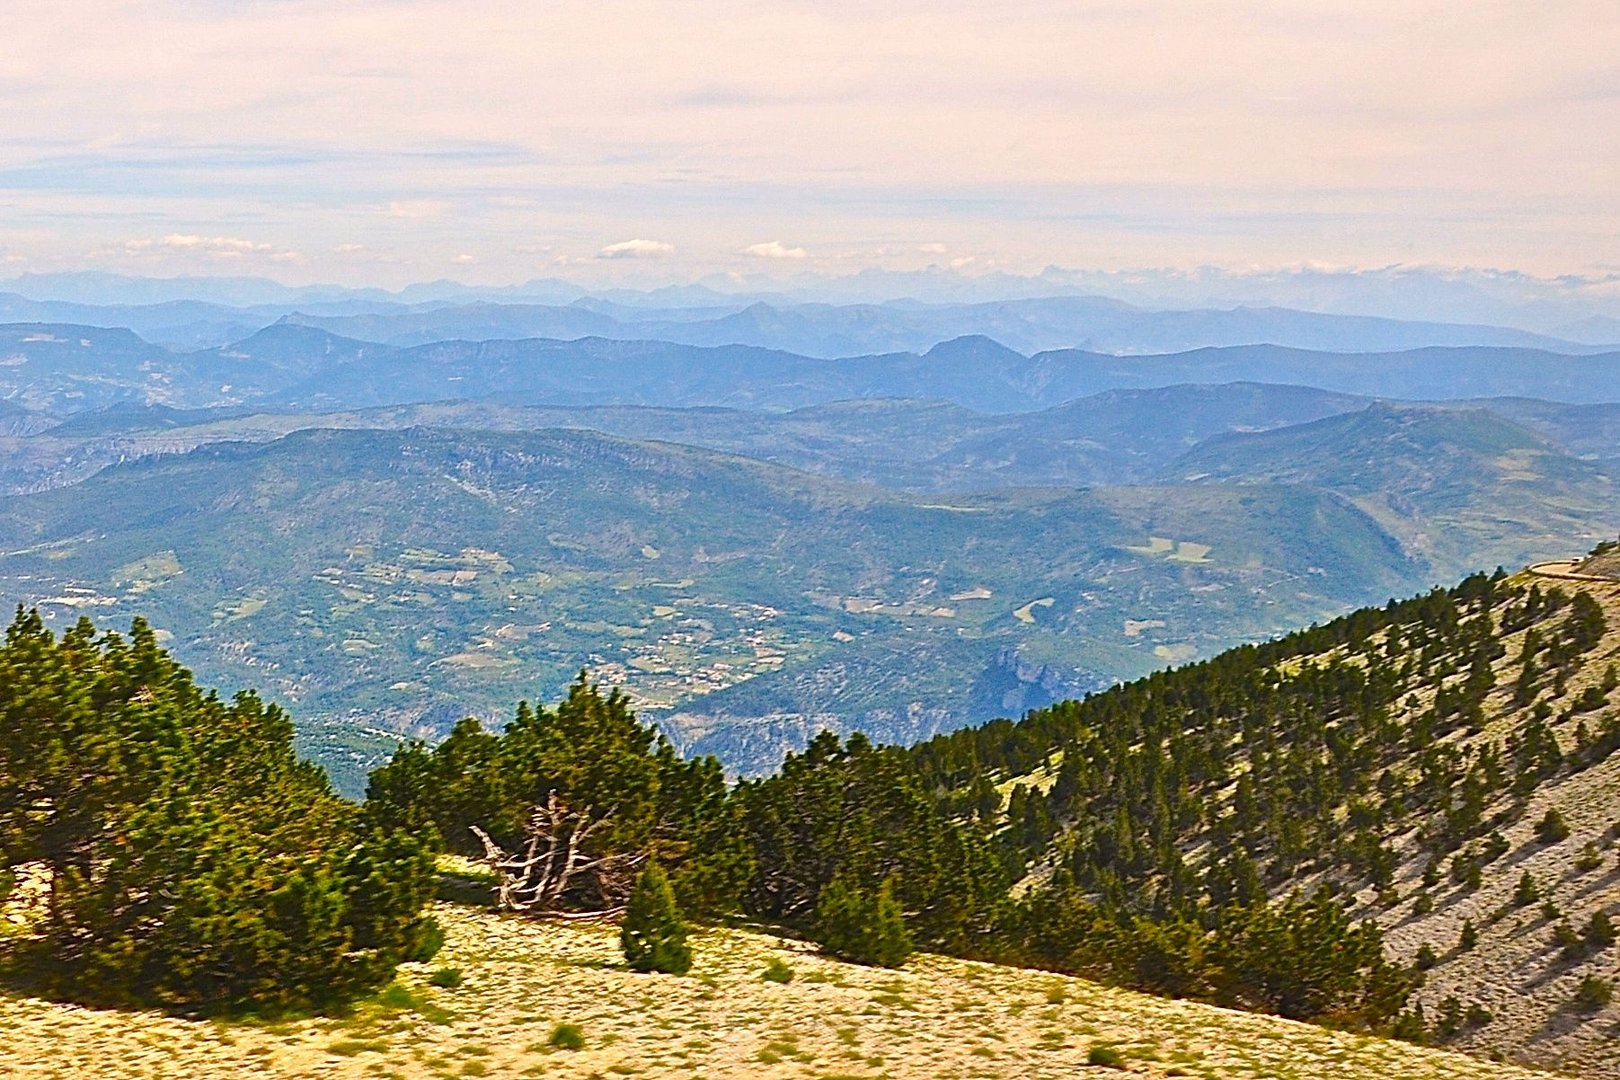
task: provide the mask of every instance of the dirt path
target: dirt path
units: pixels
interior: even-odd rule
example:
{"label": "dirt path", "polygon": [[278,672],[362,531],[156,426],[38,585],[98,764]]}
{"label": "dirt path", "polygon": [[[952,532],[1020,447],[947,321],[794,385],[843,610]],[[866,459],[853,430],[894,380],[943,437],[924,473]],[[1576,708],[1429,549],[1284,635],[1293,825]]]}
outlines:
{"label": "dirt path", "polygon": [[1584,557],[1567,560],[1557,560],[1532,564],[1527,568],[1527,572],[1535,576],[1558,579],[1598,583],[1620,583],[1620,579],[1599,575],[1582,573],[1574,569],[1585,562]]}

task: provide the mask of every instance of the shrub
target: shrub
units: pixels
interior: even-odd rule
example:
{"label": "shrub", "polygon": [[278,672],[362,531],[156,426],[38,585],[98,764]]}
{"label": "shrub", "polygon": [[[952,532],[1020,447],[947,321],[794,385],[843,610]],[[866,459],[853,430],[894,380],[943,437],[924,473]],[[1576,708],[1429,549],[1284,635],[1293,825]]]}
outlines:
{"label": "shrub", "polygon": [[1087,1057],[1087,1065],[1118,1069],[1124,1069],[1126,1065],[1125,1057],[1121,1051],[1114,1047],[1100,1044],[1096,1044],[1089,1049]]}
{"label": "shrub", "polygon": [[794,976],[793,969],[779,957],[772,957],[768,962],[761,977],[766,981],[781,984],[785,984],[791,982]]}
{"label": "shrub", "polygon": [[428,979],[429,984],[441,988],[454,988],[460,986],[463,981],[462,971],[458,968],[445,967],[437,970],[430,975]]}
{"label": "shrub", "polygon": [[1595,1012],[1607,1006],[1613,998],[1613,986],[1610,981],[1590,974],[1583,978],[1574,997],[1574,1003],[1577,1009],[1586,1012]]}
{"label": "shrub", "polygon": [[426,963],[432,960],[442,948],[445,942],[445,932],[436,919],[430,917],[422,920],[403,957],[406,962]]}
{"label": "shrub", "polygon": [[1535,835],[1542,844],[1550,844],[1559,842],[1567,838],[1570,834],[1570,828],[1558,808],[1550,808],[1535,826]]}
{"label": "shrub", "polygon": [[1476,946],[1478,941],[1478,930],[1471,919],[1465,919],[1460,932],[1458,946],[1459,950],[1465,952],[1473,950]]}
{"label": "shrub", "polygon": [[1607,948],[1616,942],[1616,928],[1612,919],[1606,912],[1600,909],[1593,913],[1582,930],[1581,936],[1586,945],[1594,951]]}
{"label": "shrub", "polygon": [[1428,1039],[1428,1030],[1422,1003],[1417,1003],[1412,1008],[1400,1012],[1394,1019],[1390,1028],[1390,1037],[1418,1045],[1426,1043]]}
{"label": "shrub", "polygon": [[1280,902],[1224,911],[1206,959],[1215,966],[1219,1003],[1262,1009],[1291,1019],[1308,1020],[1331,1015],[1342,1021],[1379,1025],[1398,1013],[1420,976],[1406,968],[1390,964],[1384,956],[1382,934],[1375,921],[1354,921],[1340,900],[1320,892],[1310,899],[1294,896]]}
{"label": "shrub", "polygon": [[639,878],[630,896],[620,935],[621,946],[628,965],[635,971],[683,975],[690,970],[692,963],[691,949],[687,939],[688,931],[678,912],[668,879],[657,864],[650,862]]}
{"label": "shrub", "polygon": [[1425,942],[1418,949],[1413,965],[1420,971],[1426,971],[1432,969],[1438,962],[1438,957],[1435,950],[1429,943]]}
{"label": "shrub", "polygon": [[1419,916],[1431,913],[1434,909],[1434,900],[1431,894],[1425,892],[1418,895],[1414,901],[1412,909],[1412,913]]}
{"label": "shrub", "polygon": [[1527,869],[1521,875],[1514,892],[1514,901],[1517,906],[1524,907],[1536,902],[1541,896],[1539,886],[1532,874]]}
{"label": "shrub", "polygon": [[559,1023],[552,1031],[547,1041],[548,1045],[554,1049],[572,1051],[583,1049],[585,1041],[582,1029],[578,1024],[568,1023]]}
{"label": "shrub", "polygon": [[1458,1031],[1462,1025],[1463,1011],[1460,1000],[1453,995],[1448,995],[1442,1002],[1434,1027],[1434,1034],[1441,1039],[1448,1039]]}
{"label": "shrub", "polygon": [[875,895],[863,892],[847,873],[834,878],[822,892],[816,910],[818,941],[829,955],[852,962],[894,968],[902,966],[912,953],[913,945],[894,891],[892,879],[886,879]]}

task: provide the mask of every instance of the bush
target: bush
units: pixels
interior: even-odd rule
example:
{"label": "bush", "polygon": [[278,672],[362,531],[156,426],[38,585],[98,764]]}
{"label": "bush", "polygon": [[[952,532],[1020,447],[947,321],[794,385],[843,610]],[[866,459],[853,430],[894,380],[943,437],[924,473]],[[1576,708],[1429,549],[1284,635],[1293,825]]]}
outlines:
{"label": "bush", "polygon": [[1394,1019],[1390,1027],[1389,1033],[1392,1038],[1419,1045],[1425,1044],[1428,1040],[1428,1028],[1422,1004],[1417,1002],[1412,1008],[1400,1012]]}
{"label": "bush", "polygon": [[463,972],[458,968],[445,967],[437,970],[430,975],[427,981],[433,986],[443,988],[452,988],[459,987],[463,982]]}
{"label": "bush", "polygon": [[1577,1009],[1586,1012],[1595,1012],[1607,1006],[1613,999],[1613,984],[1609,981],[1590,974],[1583,978],[1574,997],[1574,1003]]}
{"label": "bush", "polygon": [[560,1023],[554,1028],[547,1041],[550,1047],[560,1050],[576,1051],[584,1048],[585,1041],[582,1029],[579,1025],[571,1023]]}
{"label": "bush", "polygon": [[1087,1059],[1088,1065],[1118,1069],[1124,1069],[1126,1065],[1126,1059],[1122,1052],[1111,1046],[1097,1044],[1092,1046],[1088,1052]]}
{"label": "bush", "polygon": [[816,908],[818,942],[829,955],[852,962],[892,968],[901,967],[913,952],[913,944],[894,893],[892,879],[886,879],[875,895],[863,892],[848,874],[839,874],[823,889]]}
{"label": "bush", "polygon": [[1560,812],[1557,808],[1550,808],[1537,824],[1535,828],[1535,834],[1538,841],[1544,844],[1550,844],[1559,842],[1567,838],[1570,834],[1570,828]]}
{"label": "bush", "polygon": [[1460,932],[1458,946],[1459,950],[1464,952],[1471,951],[1476,947],[1478,940],[1478,930],[1471,919],[1465,919]]}
{"label": "bush", "polygon": [[1517,906],[1522,907],[1527,906],[1537,901],[1541,895],[1539,886],[1532,874],[1527,869],[1522,874],[1516,886],[1514,894],[1514,901]]}
{"label": "bush", "polygon": [[1594,951],[1607,948],[1616,942],[1616,928],[1612,919],[1606,912],[1600,909],[1592,914],[1582,930],[1582,938],[1586,945]]}
{"label": "bush", "polygon": [[1438,962],[1438,957],[1435,950],[1429,943],[1425,942],[1419,948],[1416,954],[1414,965],[1418,971],[1426,971],[1432,969]]}
{"label": "bush", "polygon": [[638,880],[630,896],[620,935],[621,946],[628,965],[635,971],[683,975],[690,970],[692,963],[691,949],[687,939],[688,931],[677,910],[669,881],[659,866],[650,862]]}
{"label": "bush", "polygon": [[761,977],[766,981],[781,984],[785,984],[791,982],[794,976],[793,969],[779,957],[772,957],[768,962]]}
{"label": "bush", "polygon": [[1442,1001],[1433,1031],[1436,1037],[1443,1040],[1452,1037],[1462,1027],[1463,1011],[1460,1000],[1453,995],[1449,995]]}
{"label": "bush", "polygon": [[430,961],[439,953],[445,942],[444,930],[436,919],[430,917],[422,920],[414,936],[414,940],[409,942],[402,958],[405,962],[425,963]]}
{"label": "bush", "polygon": [[1358,1022],[1373,1026],[1387,1021],[1400,1010],[1420,976],[1385,959],[1380,928],[1373,921],[1354,922],[1340,901],[1320,891],[1310,900],[1295,896],[1276,903],[1224,911],[1209,954],[1218,971],[1219,1002],[1263,1010],[1292,1019],[1309,1020],[1332,1015],[1341,1022]]}

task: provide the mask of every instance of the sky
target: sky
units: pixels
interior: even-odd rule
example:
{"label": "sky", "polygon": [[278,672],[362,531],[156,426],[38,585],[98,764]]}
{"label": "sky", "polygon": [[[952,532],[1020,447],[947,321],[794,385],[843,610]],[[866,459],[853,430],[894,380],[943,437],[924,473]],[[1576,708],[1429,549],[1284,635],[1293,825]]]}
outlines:
{"label": "sky", "polygon": [[589,283],[645,285],[719,275],[742,281],[935,266],[965,274],[1037,272],[1040,268],[1492,266],[1546,277],[1620,272],[1620,5],[1613,1],[1221,0],[778,2],[251,0],[7,0],[0,74],[0,275],[84,268],[139,274],[264,274],[287,282],[396,285],[439,277],[490,284],[556,276]]}

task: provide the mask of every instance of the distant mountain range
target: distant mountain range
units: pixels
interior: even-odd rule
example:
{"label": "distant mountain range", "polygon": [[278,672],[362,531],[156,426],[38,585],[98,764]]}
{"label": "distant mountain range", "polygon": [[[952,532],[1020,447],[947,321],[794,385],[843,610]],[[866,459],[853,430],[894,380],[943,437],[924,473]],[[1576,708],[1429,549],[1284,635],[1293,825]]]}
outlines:
{"label": "distant mountain range", "polygon": [[152,345],[126,329],[28,323],[0,325],[0,397],[39,411],[67,414],[129,401],[187,408],[249,405],[323,411],[447,400],[559,405],[719,406],[782,410],[860,398],[932,398],[991,413],[1031,411],[1111,389],[1248,381],[1305,385],[1336,392],[1410,399],[1515,396],[1570,402],[1620,401],[1620,352],[1572,355],[1533,349],[1477,346],[1376,353],[1329,353],[1256,345],[1128,357],[1073,349],[1025,355],[983,336],[960,337],[918,353],[903,352],[830,359],[747,346],[704,346],[600,338],[450,341],[403,347],[360,341],[292,322],[279,322],[231,345],[177,353]]}
{"label": "distant mountain range", "polygon": [[[139,277],[101,272],[34,273],[0,281],[0,291],[31,299],[128,308],[178,301],[287,313],[339,314],[423,306],[480,304],[557,305],[604,303],[657,313],[706,308],[723,315],[760,301],[780,308],[808,304],[852,306],[984,305],[1000,301],[1083,298],[1117,301],[1147,311],[1185,312],[1272,308],[1420,322],[1515,328],[1590,344],[1620,343],[1620,305],[1613,275],[1542,278],[1501,270],[1394,265],[1371,269],[1332,268],[1087,270],[1050,266],[1032,276],[1006,272],[964,273],[937,266],[908,271],[870,269],[838,278],[805,272],[787,277],[723,275],[696,282],[641,289],[593,286],[551,278],[498,286],[432,280],[395,290],[319,285],[293,287],[258,277]],[[65,315],[13,315],[18,320],[98,322]],[[246,335],[240,332],[211,341],[189,341],[190,348],[222,343]],[[135,321],[113,323],[142,330]],[[1263,337],[1278,344],[1307,344]]]}
{"label": "distant mountain range", "polygon": [[1068,347],[1122,354],[1177,352],[1189,348],[1263,343],[1328,351],[1387,351],[1433,346],[1485,345],[1583,353],[1620,340],[1620,331],[1605,337],[1603,315],[1572,323],[1569,338],[1486,324],[1393,319],[1264,306],[1155,310],[1097,296],[1055,296],[967,303],[813,303],[785,296],[741,297],[703,291],[630,296],[590,295],[560,286],[538,290],[547,300],[489,297],[409,301],[374,291],[284,290],[280,299],[235,304],[182,298],[97,306],[80,300],[37,300],[0,291],[0,320],[130,328],[153,341],[182,351],[228,344],[283,318],[360,340],[406,346],[448,340],[603,337],[618,340],[656,340],[698,346],[749,345],[823,358],[906,351],[921,353],[942,340],[971,335],[989,336],[1024,354]]}

